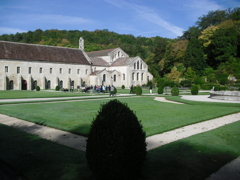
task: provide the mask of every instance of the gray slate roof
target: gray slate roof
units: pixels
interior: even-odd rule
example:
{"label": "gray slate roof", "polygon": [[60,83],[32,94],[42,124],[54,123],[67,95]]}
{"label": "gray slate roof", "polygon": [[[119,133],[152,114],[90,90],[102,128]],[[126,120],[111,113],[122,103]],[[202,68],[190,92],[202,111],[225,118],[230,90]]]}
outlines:
{"label": "gray slate roof", "polygon": [[0,41],[0,59],[16,60],[37,61],[38,61],[69,63],[86,65],[90,65],[89,61],[87,60],[82,51],[78,49],[61,47],[50,46],[40,45],[21,43],[12,42],[4,41]]}
{"label": "gray slate roof", "polygon": [[116,49],[116,48],[112,49],[109,49],[97,51],[86,52],[89,57],[95,57],[104,56],[108,56],[109,53]]}

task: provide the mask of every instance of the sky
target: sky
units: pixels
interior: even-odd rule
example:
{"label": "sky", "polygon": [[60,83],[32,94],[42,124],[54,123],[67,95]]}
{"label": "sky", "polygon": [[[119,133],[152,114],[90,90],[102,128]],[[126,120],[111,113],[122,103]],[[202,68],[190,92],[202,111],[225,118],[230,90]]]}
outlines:
{"label": "sky", "polygon": [[176,38],[182,35],[189,27],[194,26],[199,17],[206,15],[209,11],[222,10],[230,8],[240,7],[240,0],[0,0],[0,35],[5,34],[13,34],[31,31],[35,31],[36,29],[47,30],[53,29],[64,30],[85,30],[90,31],[106,29],[121,34],[130,34],[136,37],[140,36],[145,37],[153,37],[158,36],[166,38]]}

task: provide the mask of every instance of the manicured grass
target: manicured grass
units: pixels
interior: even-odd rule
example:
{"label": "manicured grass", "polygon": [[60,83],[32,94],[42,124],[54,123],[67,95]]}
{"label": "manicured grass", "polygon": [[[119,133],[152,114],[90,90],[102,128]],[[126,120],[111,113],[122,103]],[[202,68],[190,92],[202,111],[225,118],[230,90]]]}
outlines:
{"label": "manicured grass", "polygon": [[[133,97],[117,98],[122,102],[127,103],[130,109],[134,111],[142,124],[147,136],[157,134],[191,124],[211,119],[233,113],[238,112],[240,108],[240,104],[233,106],[232,104],[223,106],[215,105],[217,103],[201,103],[193,105],[187,104],[182,105],[178,104],[166,103],[153,100],[153,97],[137,96]],[[26,120],[31,121],[35,123],[53,127],[64,130],[84,135],[88,134],[91,122],[96,115],[102,103],[109,101],[109,99],[101,99],[97,100],[90,100],[82,101],[64,102],[42,103],[7,105],[1,105],[0,113]]]}
{"label": "manicured grass", "polygon": [[[200,134],[171,143],[150,151],[147,153],[147,159],[143,168],[142,179],[151,180],[168,179],[188,180],[193,179],[200,180],[204,179],[224,165],[240,155],[240,122],[236,122],[205,133]],[[29,179],[40,180],[63,180],[67,179],[76,180],[94,180],[93,176],[88,168],[84,152],[72,149],[56,143],[48,141],[7,126],[0,124],[0,137],[1,141],[0,146],[0,159],[2,160],[24,175]]]}

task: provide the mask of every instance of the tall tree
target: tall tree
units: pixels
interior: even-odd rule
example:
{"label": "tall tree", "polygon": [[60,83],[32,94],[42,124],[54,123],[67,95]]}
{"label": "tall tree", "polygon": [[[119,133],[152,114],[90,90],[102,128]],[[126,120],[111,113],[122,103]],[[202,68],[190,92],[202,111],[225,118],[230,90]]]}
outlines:
{"label": "tall tree", "polygon": [[185,59],[184,64],[186,68],[191,67],[192,67],[195,72],[199,75],[203,75],[204,74],[204,70],[207,66],[206,59],[204,55],[204,51],[203,50],[202,45],[199,39],[195,38],[193,38],[189,41],[185,55]]}

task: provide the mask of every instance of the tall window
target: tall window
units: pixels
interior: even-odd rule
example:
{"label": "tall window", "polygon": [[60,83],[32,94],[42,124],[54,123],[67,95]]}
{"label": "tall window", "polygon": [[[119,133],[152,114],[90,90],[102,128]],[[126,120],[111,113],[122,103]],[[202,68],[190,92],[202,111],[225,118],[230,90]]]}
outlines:
{"label": "tall window", "polygon": [[17,67],[17,72],[19,75],[20,71],[20,67]]}
{"label": "tall window", "polygon": [[69,67],[69,74],[71,74],[71,69]]}
{"label": "tall window", "polygon": [[50,75],[52,72],[52,68],[50,68]]}
{"label": "tall window", "polygon": [[87,68],[85,72],[87,75],[88,71]]}
{"label": "tall window", "polygon": [[103,74],[103,82],[107,81],[106,80],[106,74]]}
{"label": "tall window", "polygon": [[114,75],[114,82],[116,82],[116,75]]}
{"label": "tall window", "polygon": [[123,74],[123,80],[125,80],[125,74]]}
{"label": "tall window", "polygon": [[28,73],[31,74],[31,67],[28,68]]}
{"label": "tall window", "polygon": [[134,69],[136,69],[136,63],[134,63]]}
{"label": "tall window", "polygon": [[59,68],[59,73],[62,74],[62,68]]}
{"label": "tall window", "polygon": [[142,69],[142,64],[141,62],[140,69]]}
{"label": "tall window", "polygon": [[144,73],[142,73],[141,77],[141,81],[142,79],[143,81]]}
{"label": "tall window", "polygon": [[80,69],[77,69],[77,74],[80,74]]}
{"label": "tall window", "polygon": [[134,80],[134,73],[132,73],[132,80]]}
{"label": "tall window", "polygon": [[137,69],[139,69],[139,60],[137,63]]}
{"label": "tall window", "polygon": [[8,66],[5,66],[5,73],[9,72],[8,71]]}
{"label": "tall window", "polygon": [[42,73],[42,67],[40,67],[39,72],[40,73]]}
{"label": "tall window", "polygon": [[137,80],[139,80],[139,73],[137,73]]}

